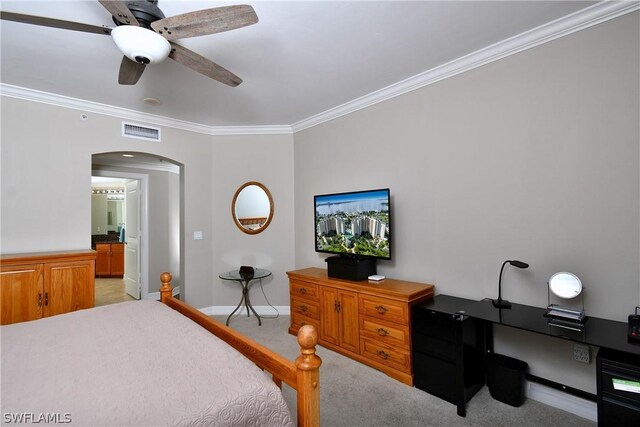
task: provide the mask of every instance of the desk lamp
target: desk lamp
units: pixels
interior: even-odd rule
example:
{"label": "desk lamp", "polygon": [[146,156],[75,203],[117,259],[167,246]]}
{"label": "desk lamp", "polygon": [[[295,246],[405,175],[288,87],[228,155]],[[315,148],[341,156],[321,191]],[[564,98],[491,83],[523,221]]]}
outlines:
{"label": "desk lamp", "polygon": [[493,299],[492,302],[493,306],[497,308],[511,308],[511,304],[508,300],[503,300],[501,296],[501,283],[503,271],[506,264],[509,264],[518,268],[525,269],[529,267],[529,264],[516,260],[508,260],[503,263],[500,271],[499,282],[499,295],[497,299]]}

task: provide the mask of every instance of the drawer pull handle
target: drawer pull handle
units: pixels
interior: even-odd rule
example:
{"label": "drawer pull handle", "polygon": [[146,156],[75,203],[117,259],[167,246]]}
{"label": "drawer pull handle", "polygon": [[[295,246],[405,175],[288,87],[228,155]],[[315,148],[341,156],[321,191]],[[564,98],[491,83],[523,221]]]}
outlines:
{"label": "drawer pull handle", "polygon": [[375,307],[376,311],[380,314],[384,314],[383,315],[389,310],[387,308],[381,305],[379,305]]}
{"label": "drawer pull handle", "polygon": [[305,313],[308,311],[308,307],[305,305],[301,305],[300,308],[301,311]]}
{"label": "drawer pull handle", "polygon": [[377,329],[377,333],[381,336],[385,336],[389,335],[389,332],[385,329],[381,327]]}
{"label": "drawer pull handle", "polygon": [[300,288],[299,291],[300,294],[307,294],[307,292],[306,288],[302,287],[304,288]]}
{"label": "drawer pull handle", "polygon": [[378,354],[382,359],[386,360],[391,356],[383,350],[380,350],[379,349]]}
{"label": "drawer pull handle", "polygon": [[45,306],[48,306],[49,304],[49,294],[47,291],[45,294],[44,303],[45,301]]}
{"label": "drawer pull handle", "polygon": [[42,293],[39,293],[38,296],[38,306],[41,307],[42,307]]}

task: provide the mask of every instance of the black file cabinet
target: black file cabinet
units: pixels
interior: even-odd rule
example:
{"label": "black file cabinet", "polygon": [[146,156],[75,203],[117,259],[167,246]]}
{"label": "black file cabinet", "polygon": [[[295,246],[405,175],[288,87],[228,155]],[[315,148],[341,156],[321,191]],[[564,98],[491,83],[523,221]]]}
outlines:
{"label": "black file cabinet", "polygon": [[640,394],[638,390],[640,386],[640,356],[628,353],[623,353],[608,349],[601,348],[596,359],[597,369],[597,384],[598,426],[603,427],[612,426],[619,427],[640,425]]}
{"label": "black file cabinet", "polygon": [[457,313],[476,301],[445,295],[437,295],[429,302],[412,306],[412,337],[414,385],[418,388],[452,403],[457,406],[457,415],[466,416],[466,403],[485,383],[484,356],[485,337],[483,321]]}

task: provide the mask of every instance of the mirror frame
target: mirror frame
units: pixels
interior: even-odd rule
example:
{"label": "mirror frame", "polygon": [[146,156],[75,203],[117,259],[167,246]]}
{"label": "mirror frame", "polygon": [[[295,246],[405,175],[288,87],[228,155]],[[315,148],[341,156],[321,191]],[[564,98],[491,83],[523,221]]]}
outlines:
{"label": "mirror frame", "polygon": [[[580,295],[583,290],[583,286],[581,281],[575,274],[567,272],[559,272],[554,274],[553,274],[549,280],[549,288],[552,293],[556,296],[560,298],[567,299],[572,299]],[[557,289],[554,290],[553,282],[555,278],[559,278],[562,276],[570,276],[574,281],[578,288],[576,295],[567,295],[566,293],[562,294],[556,293]]]}
{"label": "mirror frame", "polygon": [[[273,217],[274,211],[274,204],[272,196],[269,190],[262,183],[255,181],[249,181],[240,186],[236,192],[232,200],[231,209],[232,217],[237,227],[243,232],[247,234],[258,234],[265,230],[269,225]],[[236,216],[235,209],[236,205],[236,201],[239,195],[243,189],[247,187],[252,185],[260,187],[264,191],[268,198],[270,208],[268,217],[266,221],[260,228],[254,229],[247,229],[241,224]]]}

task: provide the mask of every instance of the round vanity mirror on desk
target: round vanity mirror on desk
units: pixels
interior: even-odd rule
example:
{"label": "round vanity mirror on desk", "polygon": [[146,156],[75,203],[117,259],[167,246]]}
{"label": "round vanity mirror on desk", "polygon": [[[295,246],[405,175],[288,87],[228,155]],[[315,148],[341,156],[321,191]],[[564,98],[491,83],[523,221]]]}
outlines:
{"label": "round vanity mirror on desk", "polygon": [[232,216],[237,227],[246,234],[257,234],[265,230],[272,220],[274,209],[274,203],[270,192],[264,185],[258,182],[252,181],[244,184],[237,190],[233,198],[232,205]]}
{"label": "round vanity mirror on desk", "polygon": [[582,284],[579,278],[574,274],[566,272],[561,272],[553,274],[549,281],[549,289],[557,297],[565,299],[571,299],[577,297],[582,291]]}

